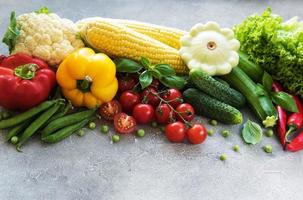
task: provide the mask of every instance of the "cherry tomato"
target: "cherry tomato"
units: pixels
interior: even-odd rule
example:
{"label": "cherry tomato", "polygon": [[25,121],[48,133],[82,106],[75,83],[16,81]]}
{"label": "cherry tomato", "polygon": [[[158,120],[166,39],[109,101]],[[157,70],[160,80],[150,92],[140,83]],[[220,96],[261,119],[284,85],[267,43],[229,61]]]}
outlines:
{"label": "cherry tomato", "polygon": [[152,93],[157,93],[157,90],[156,89],[152,87],[149,87],[144,90],[143,91],[141,94],[141,98],[146,102],[143,102],[151,105],[154,107],[158,106],[160,102],[160,99],[155,95]]}
{"label": "cherry tomato", "polygon": [[168,104],[162,104],[158,106],[155,111],[155,117],[157,122],[162,124],[166,124],[174,121],[175,117],[175,112],[170,108]]}
{"label": "cherry tomato", "polygon": [[177,114],[177,118],[178,120],[183,122],[183,121],[180,116],[181,115],[185,120],[189,122],[190,121],[195,117],[195,113],[194,109],[190,104],[186,103],[181,103],[183,104],[178,105],[176,109],[176,111],[180,114]]}
{"label": "cherry tomato", "polygon": [[147,104],[138,104],[134,107],[133,112],[133,116],[136,120],[139,123],[144,124],[148,123],[152,121],[154,117],[154,109],[151,105]]}
{"label": "cherry tomato", "polygon": [[197,123],[192,126],[192,127],[187,130],[186,134],[189,141],[193,144],[200,144],[204,142],[207,136],[207,131],[203,125],[198,123]]}
{"label": "cherry tomato", "polygon": [[119,92],[123,92],[127,90],[132,90],[136,84],[136,82],[134,78],[127,76],[126,78],[125,76],[118,79],[118,88]]}
{"label": "cherry tomato", "polygon": [[183,141],[185,137],[186,131],[186,126],[181,122],[176,122],[166,125],[165,129],[165,133],[167,138],[170,142],[173,142],[178,143]]}
{"label": "cherry tomato", "polygon": [[114,116],[114,126],[116,131],[121,134],[125,134],[133,132],[136,128],[136,122],[134,118],[135,117],[130,116],[125,113],[120,113]]}
{"label": "cherry tomato", "polygon": [[112,100],[112,101],[105,103],[102,104],[99,109],[99,113],[101,116],[103,118],[107,120],[113,120],[115,115],[120,113],[121,111],[121,107],[120,103],[116,100]]}
{"label": "cherry tomato", "polygon": [[167,91],[163,93],[162,98],[167,101],[169,101],[169,104],[175,108],[180,104],[183,103],[182,95],[180,91],[175,89],[168,89]]}
{"label": "cherry tomato", "polygon": [[156,89],[156,90],[159,89],[160,85],[160,83],[158,79],[153,78],[153,80],[150,86]]}
{"label": "cherry tomato", "polygon": [[119,99],[119,101],[122,107],[122,110],[126,112],[132,112],[132,111],[136,104],[140,103],[141,99],[140,95],[138,93],[131,90],[127,90],[122,93]]}

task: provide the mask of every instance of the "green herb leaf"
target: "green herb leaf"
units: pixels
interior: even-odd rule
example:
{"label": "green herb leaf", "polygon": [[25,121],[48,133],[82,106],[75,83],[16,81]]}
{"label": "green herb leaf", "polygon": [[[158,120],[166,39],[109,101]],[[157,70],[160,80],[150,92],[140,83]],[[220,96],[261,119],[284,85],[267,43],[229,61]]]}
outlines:
{"label": "green herb leaf", "polygon": [[49,14],[50,12],[48,8],[46,7],[41,7],[39,10],[35,11],[35,13],[40,14]]}
{"label": "green herb leaf", "polygon": [[150,72],[148,71],[144,71],[139,77],[139,81],[141,85],[142,89],[143,89],[149,86],[152,82],[153,78]]}
{"label": "green herb leaf", "polygon": [[285,92],[272,92],[271,95],[272,101],[276,104],[280,106],[284,109],[290,112],[298,112],[298,109],[294,100],[292,96]]}
{"label": "green herb leaf", "polygon": [[160,78],[161,80],[162,74],[156,69],[149,69],[151,70],[147,70],[152,74],[152,76],[159,80]]}
{"label": "green herb leaf", "polygon": [[148,61],[150,60],[142,56],[140,60],[140,62],[143,66],[145,69],[150,69],[151,65],[150,61]]}
{"label": "green herb leaf", "polygon": [[262,83],[264,87],[264,88],[267,92],[271,92],[273,80],[271,76],[266,72],[264,71],[262,79]]}
{"label": "green herb leaf", "polygon": [[135,73],[141,70],[142,68],[142,66],[136,62],[132,60],[124,58],[117,58],[119,59],[115,59],[114,61],[116,65],[117,72],[134,73]]}
{"label": "green herb leaf", "polygon": [[155,65],[154,69],[160,72],[162,74],[160,75],[167,76],[176,75],[176,72],[175,71],[170,65],[166,64],[159,64]]}
{"label": "green herb leaf", "polygon": [[185,85],[185,81],[182,77],[176,76],[163,76],[160,80],[161,83],[167,87],[172,88],[179,89],[183,89],[184,85]]}
{"label": "green herb leaf", "polygon": [[2,40],[2,42],[6,44],[9,48],[9,52],[11,53],[15,46],[16,42],[16,38],[20,35],[20,31],[17,26],[17,21],[15,11],[12,11],[10,17],[10,23],[6,31]]}
{"label": "green herb leaf", "polygon": [[258,96],[265,96],[266,94],[266,90],[265,92],[264,86],[258,83],[256,86],[255,91]]}
{"label": "green herb leaf", "polygon": [[242,132],[242,136],[245,142],[249,144],[253,144],[254,145],[260,142],[262,138],[262,130],[260,126],[256,123],[249,120],[247,120],[247,121],[244,125]]}

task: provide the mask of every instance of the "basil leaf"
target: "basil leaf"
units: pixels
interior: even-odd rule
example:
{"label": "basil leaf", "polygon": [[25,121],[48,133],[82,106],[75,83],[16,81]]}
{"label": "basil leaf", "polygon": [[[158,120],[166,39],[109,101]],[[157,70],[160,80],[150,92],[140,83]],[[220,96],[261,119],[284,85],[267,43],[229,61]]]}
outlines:
{"label": "basil leaf", "polygon": [[17,21],[15,11],[12,11],[10,17],[10,22],[8,27],[6,31],[2,40],[2,42],[6,44],[9,48],[9,52],[11,53],[15,46],[16,42],[16,38],[20,35],[20,31],[17,26]]}
{"label": "basil leaf", "polygon": [[272,78],[268,73],[264,71],[262,79],[262,83],[264,87],[264,88],[267,92],[271,92],[272,88],[273,79]]}
{"label": "basil leaf", "polygon": [[114,61],[116,65],[117,72],[136,73],[134,72],[136,72],[140,71],[142,68],[142,66],[136,62],[132,60],[124,58],[117,58],[119,59],[115,59]]}
{"label": "basil leaf", "polygon": [[139,81],[143,90],[145,88],[147,87],[152,83],[153,79],[153,78],[150,72],[148,71],[144,71],[139,77]]}
{"label": "basil leaf", "polygon": [[294,100],[292,96],[285,92],[272,92],[271,95],[272,101],[276,104],[280,106],[284,109],[290,112],[298,112],[298,109]]}
{"label": "basil leaf", "polygon": [[161,79],[162,75],[157,69],[153,69],[149,70],[152,75],[153,76],[157,79],[159,79],[157,80]]}
{"label": "basil leaf", "polygon": [[154,69],[160,72],[162,76],[165,76],[176,75],[176,72],[175,71],[170,65],[166,64],[158,64],[156,65],[155,65]]}
{"label": "basil leaf", "polygon": [[167,87],[172,88],[179,89],[183,89],[184,85],[185,85],[185,81],[182,77],[174,76],[163,76],[160,80],[161,83]]}
{"label": "basil leaf", "polygon": [[150,61],[146,58],[142,56],[140,60],[140,62],[143,66],[145,69],[149,69],[151,65]]}
{"label": "basil leaf", "polygon": [[253,144],[254,145],[260,142],[262,138],[262,130],[260,126],[256,123],[249,120],[247,120],[247,121],[244,125],[242,132],[242,136],[245,142],[249,144]]}

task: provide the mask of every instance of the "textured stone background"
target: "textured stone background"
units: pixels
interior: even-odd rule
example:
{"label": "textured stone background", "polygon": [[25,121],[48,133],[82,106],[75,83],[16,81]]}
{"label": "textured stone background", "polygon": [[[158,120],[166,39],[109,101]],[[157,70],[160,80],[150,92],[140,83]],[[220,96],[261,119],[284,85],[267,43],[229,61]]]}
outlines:
{"label": "textured stone background", "polygon": [[[283,152],[276,138],[264,138],[261,144],[254,146],[244,145],[239,135],[240,126],[220,126],[213,128],[218,133],[210,138],[202,145],[170,144],[157,129],[148,128],[147,135],[144,139],[136,139],[131,135],[124,137],[119,144],[111,144],[109,138],[98,131],[94,132],[87,130],[87,134],[81,138],[75,135],[58,144],[52,145],[44,145],[36,138],[28,142],[24,147],[24,153],[17,153],[11,145],[5,143],[0,136],[0,200],[38,200],[42,199],[61,200],[88,200],[92,199],[121,200],[149,200],[154,199],[177,200],[189,199],[196,200],[200,199],[219,200],[224,199],[259,200],[302,199],[303,192],[301,190],[303,176],[302,163],[303,152],[294,154]],[[10,11],[15,9],[18,14],[35,10],[42,6],[46,6],[60,15],[76,21],[85,17],[99,16],[117,18],[128,18],[181,28],[187,30],[196,23],[211,20],[217,21],[223,26],[231,26],[243,20],[247,15],[264,10],[267,6],[271,6],[274,12],[288,18],[297,15],[302,17],[303,1],[285,1],[281,0],[269,1],[243,1],[211,0],[207,1],[189,0],[151,0],[147,1],[131,0],[125,1],[121,0],[95,1],[72,0],[60,1],[44,0],[40,1],[18,0],[0,0],[0,30],[1,36],[6,28]],[[261,148],[264,144],[272,144],[274,151],[273,155],[265,154]],[[232,136],[225,139],[218,134],[221,130],[226,128],[232,130]],[[239,144],[241,148],[241,153],[234,153],[231,149],[234,144]],[[218,156],[222,153],[226,153],[228,157],[226,162],[219,161]],[[255,119],[248,110],[244,110],[246,118]],[[1,44],[0,49],[2,53],[6,53],[6,47]],[[205,122],[207,119],[196,119]]]}

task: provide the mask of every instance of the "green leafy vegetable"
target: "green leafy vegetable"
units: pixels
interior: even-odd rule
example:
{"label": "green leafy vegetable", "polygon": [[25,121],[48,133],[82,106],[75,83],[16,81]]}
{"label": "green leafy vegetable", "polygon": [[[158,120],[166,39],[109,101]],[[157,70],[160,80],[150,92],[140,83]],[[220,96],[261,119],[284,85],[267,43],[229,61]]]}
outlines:
{"label": "green leafy vegetable", "polygon": [[290,112],[298,112],[298,109],[294,100],[292,96],[287,93],[283,92],[272,92],[271,94],[272,100],[275,104],[279,105],[284,109]]}
{"label": "green leafy vegetable", "polygon": [[242,132],[242,136],[245,142],[249,144],[253,144],[254,145],[260,142],[262,138],[262,130],[260,126],[256,123],[249,120],[247,120],[247,121],[244,125]]}
{"label": "green leafy vegetable", "polygon": [[150,61],[146,58],[145,57],[141,57],[140,62],[144,67],[144,68],[149,69],[151,65]]}
{"label": "green leafy vegetable", "polygon": [[116,65],[116,68],[118,72],[133,73],[139,72],[142,68],[142,66],[136,62],[132,60],[124,58],[117,58],[119,59],[115,59],[114,61]]}
{"label": "green leafy vegetable", "polygon": [[185,84],[185,80],[181,77],[175,76],[163,76],[160,80],[161,83],[165,85],[165,86],[170,88],[181,89],[183,88]]}
{"label": "green leafy vegetable", "polygon": [[10,17],[10,23],[6,31],[2,40],[2,42],[6,44],[9,48],[9,52],[12,52],[13,48],[14,49],[16,42],[16,38],[20,35],[20,31],[18,27],[17,26],[17,21],[15,11],[12,11]]}
{"label": "green leafy vegetable", "polygon": [[157,64],[154,68],[154,70],[156,70],[160,72],[163,76],[167,76],[176,75],[176,72],[175,71],[170,65],[166,64]]}
{"label": "green leafy vegetable", "polygon": [[152,83],[153,79],[153,78],[150,72],[148,71],[144,71],[139,77],[139,81],[143,90],[145,88],[147,87]]}
{"label": "green leafy vegetable", "polygon": [[48,8],[46,7],[41,7],[39,10],[35,11],[35,13],[40,14],[49,14],[50,12]]}

